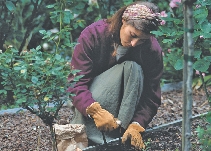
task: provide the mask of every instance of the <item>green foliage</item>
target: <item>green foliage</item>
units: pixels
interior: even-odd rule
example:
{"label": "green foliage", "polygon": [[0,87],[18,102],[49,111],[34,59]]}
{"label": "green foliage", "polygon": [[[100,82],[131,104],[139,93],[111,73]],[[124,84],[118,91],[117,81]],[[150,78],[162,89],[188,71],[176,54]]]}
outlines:
{"label": "green foliage", "polygon": [[196,77],[193,79],[192,86],[194,89],[198,89],[202,87],[203,83],[204,82],[207,86],[210,85],[211,85],[211,75],[207,75],[209,76],[205,76],[203,77],[204,81],[203,82],[202,78],[198,77]]}
{"label": "green foliage", "polygon": [[[71,66],[69,62],[63,52],[69,49],[75,45],[69,41],[69,37],[71,29],[70,24],[70,18],[67,18],[66,12],[63,7],[67,3],[63,2],[56,2],[55,4],[47,5],[48,8],[51,9],[51,18],[54,24],[58,24],[58,31],[54,32],[42,29],[38,32],[43,35],[43,39],[50,43],[52,47],[51,52],[41,50],[42,47],[39,45],[35,48],[29,49],[23,49],[23,51],[18,50],[14,43],[9,44],[5,51],[1,50],[0,55],[0,76],[2,80],[1,83],[3,85],[3,89],[0,90],[0,94],[6,95],[8,92],[12,91],[14,95],[15,105],[17,105],[28,110],[33,114],[35,114],[42,119],[43,122],[50,127],[53,144],[53,150],[57,150],[55,139],[55,134],[53,128],[53,122],[57,117],[59,111],[65,102],[69,100],[69,96],[75,95],[70,93],[67,90],[73,82],[76,82],[82,77],[77,75],[78,70],[74,70]],[[6,6],[9,7],[9,10],[13,10],[12,3],[7,4],[6,2]],[[56,13],[56,16],[53,15]]]}
{"label": "green foliage", "polygon": [[211,147],[211,112],[210,112],[206,115],[206,119],[207,123],[206,127],[198,127],[197,129],[198,135],[200,146],[200,147],[202,150],[203,151],[209,151]]}
{"label": "green foliage", "polygon": [[68,99],[70,94],[65,90],[71,85],[67,81],[67,76],[73,72],[75,76],[75,70],[70,68],[70,64],[59,54],[55,53],[53,54],[40,51],[41,46],[39,46],[35,49],[31,49],[30,51],[24,51],[20,56],[17,50],[12,47],[8,49],[3,53],[0,54],[0,67],[1,75],[4,80],[2,83],[4,86],[4,90],[0,93],[6,93],[6,90],[12,90],[14,93],[14,97],[17,105],[18,105],[29,110],[33,113],[41,117],[44,122],[48,125],[52,124],[52,120],[56,117],[59,110],[62,106]]}
{"label": "green foliage", "polygon": [[[5,50],[10,45],[20,51],[33,48],[38,45],[42,45],[42,50],[51,51],[56,49],[52,46],[52,42],[38,37],[41,37],[40,30],[46,30],[46,32],[53,29],[57,32],[61,31],[59,25],[61,20],[64,26],[69,26],[68,32],[64,33],[60,39],[62,42],[73,46],[66,49],[63,48],[61,53],[70,59],[73,51],[74,43],[83,29],[88,25],[101,18],[107,18],[116,12],[119,8],[134,1],[131,0],[111,1],[105,0],[97,1],[79,0],[81,1],[75,0],[57,1],[57,3],[50,1],[45,1],[37,0],[32,2],[29,0],[23,0],[19,1],[15,0],[8,0],[6,1],[1,1],[1,16],[2,20],[0,21],[1,29],[0,49]],[[160,0],[156,1],[152,0],[152,2],[158,5],[161,10],[167,10],[168,17],[162,17],[166,22],[165,26],[160,26],[159,30],[154,32],[160,42],[164,51],[164,63],[165,67],[164,70],[163,81],[167,82],[182,81],[183,55],[182,51],[183,35],[184,31],[183,24],[182,4],[177,8],[169,8],[169,1]],[[210,59],[205,59],[204,56],[210,56],[210,38],[211,26],[208,19],[209,15],[209,9],[210,2],[206,1],[198,0],[194,6],[201,5],[201,7],[194,8],[195,30],[194,34],[195,50],[201,52],[197,59],[195,57],[194,69],[197,70],[208,73],[210,69],[209,70]],[[54,32],[55,38],[57,33]],[[199,37],[203,35],[203,39]],[[64,12],[61,17],[61,12]],[[171,52],[167,51],[171,49]]]}
{"label": "green foliage", "polygon": [[29,43],[31,39],[33,34],[43,27],[45,22],[48,21],[48,12],[45,8],[46,3],[48,3],[48,1],[42,1],[42,2],[37,0],[36,2],[28,0],[7,0],[5,1],[0,1],[1,7],[0,6],[1,15],[0,26],[1,30],[0,35],[0,49],[2,50],[6,50],[6,48],[10,45],[11,45],[18,50],[21,51],[26,48]]}
{"label": "green foliage", "polygon": [[[20,54],[25,51],[35,48],[39,45],[41,46],[40,50],[50,53],[56,53],[62,56],[62,58],[68,59],[70,60],[72,55],[73,49],[76,43],[75,42],[79,35],[82,29],[88,25],[95,20],[99,20],[100,16],[98,4],[93,1],[83,0],[78,1],[74,0],[69,0],[63,1],[61,0],[57,1],[45,0],[47,1],[39,0],[8,0],[4,1],[0,1],[1,6],[0,9],[1,14],[0,25],[0,51],[5,52],[8,48],[12,47]],[[11,97],[10,90],[5,91],[1,83],[3,79],[2,79],[0,75],[0,92],[2,93],[0,103],[5,104],[8,108],[8,105],[14,105],[14,101]]]}
{"label": "green foliage", "polygon": [[[70,23],[71,31],[70,39],[74,41],[77,39],[80,33],[85,27],[89,25],[95,21],[100,19],[101,17],[99,6],[97,2],[98,1],[78,0],[66,0],[65,6],[64,4],[63,6],[65,11],[64,16],[64,21],[62,22]],[[55,15],[56,17],[56,13],[54,13]],[[70,20],[70,22],[67,21]]]}
{"label": "green foliage", "polygon": [[[19,55],[18,51],[12,47],[11,47],[4,52],[0,54],[0,66],[1,76],[3,79],[4,90],[0,92],[1,93],[5,93],[10,89],[14,94],[15,103],[19,106],[28,110],[33,114],[35,114],[42,119],[42,120],[46,125],[50,126],[50,129],[52,130],[53,122],[57,117],[59,111],[63,105],[69,98],[70,95],[74,95],[67,92],[67,88],[70,86],[71,82],[79,81],[78,80],[80,77],[75,76],[77,72],[73,70],[67,60],[63,58],[60,54],[54,53],[53,54],[40,51],[41,46],[39,46],[35,49],[32,49],[28,51],[24,51]],[[67,82],[67,78],[69,74],[74,74],[72,81]],[[55,140],[54,136],[54,132],[51,130],[53,140]],[[55,147],[55,145],[52,146]]]}
{"label": "green foliage", "polygon": [[[1,6],[0,9],[1,14],[0,27],[0,49],[4,51],[11,45],[20,52],[27,49],[35,48],[37,45],[41,45],[43,50],[43,44],[48,44],[48,50],[54,49],[50,45],[49,41],[42,40],[39,30],[60,30],[60,22],[62,22],[64,26],[70,27],[70,31],[63,35],[63,37],[60,37],[63,43],[73,43],[78,37],[82,29],[93,22],[101,17],[99,11],[99,7],[97,2],[85,0],[68,0],[64,1],[60,0],[55,2],[50,0],[42,1],[44,0],[33,0],[35,1],[27,0],[8,0],[4,1],[0,1]],[[66,49],[62,54],[67,55],[70,57],[72,53],[72,49],[68,51]]]}
{"label": "green foliage", "polygon": [[141,150],[146,151],[150,149],[151,139],[148,139],[148,140],[144,142],[145,147],[146,148]]}
{"label": "green foliage", "polygon": [[[0,94],[6,95],[8,91],[12,91],[14,94],[15,103],[19,106],[27,109],[41,118],[48,125],[52,125],[53,120],[57,115],[59,110],[69,97],[69,95],[74,95],[68,93],[67,89],[70,85],[71,82],[77,81],[81,78],[76,75],[78,71],[71,68],[69,62],[66,58],[62,53],[65,50],[69,49],[75,45],[69,42],[64,40],[69,38],[67,36],[71,29],[69,25],[65,16],[66,10],[62,11],[62,7],[66,4],[61,2],[57,2],[54,4],[49,5],[46,7],[51,8],[52,15],[57,11],[57,16],[53,16],[54,21],[55,19],[55,24],[59,23],[59,32],[53,33],[50,31],[42,30],[38,31],[43,35],[43,39],[51,43],[53,49],[52,49],[51,53],[45,51],[41,51],[41,46],[39,45],[35,48],[30,49],[19,52],[16,47],[11,44],[5,51],[1,51],[0,56],[0,67],[2,82],[4,89],[0,90]],[[71,81],[67,82],[68,75],[73,75]],[[12,3],[6,3],[7,7],[13,7]],[[12,8],[8,9],[11,10]]]}
{"label": "green foliage", "polygon": [[[210,12],[211,1],[198,0],[194,4],[193,11],[194,27],[193,38],[194,42],[193,44],[194,50],[193,63],[193,67],[195,72],[193,75],[193,87],[196,89],[200,88],[203,86],[209,103],[211,104],[211,99],[210,95],[207,90],[206,86],[210,85],[211,77],[209,74],[211,73],[210,69],[211,59],[211,34]],[[169,79],[177,80],[178,79],[182,80],[183,58],[184,58],[183,49],[183,34],[189,29],[184,29],[183,5],[180,3],[178,7],[170,8],[168,13],[167,11],[167,16],[164,15],[162,18],[165,24],[160,27],[158,31],[151,32],[156,35],[161,44],[164,51],[164,76],[162,81],[167,82],[172,82]],[[198,138],[201,145],[201,149],[204,151],[210,150],[211,146],[211,116],[210,112],[206,117],[208,124],[204,127],[199,126],[197,130],[198,134]]]}
{"label": "green foliage", "polygon": [[[167,12],[168,17],[161,17],[165,21],[165,25],[161,26],[158,31],[151,32],[156,35],[160,41],[164,51],[164,74],[163,78],[167,79],[171,76],[175,80],[179,79],[182,80],[183,58],[184,58],[183,53],[183,35],[185,30],[184,27],[183,9],[183,5],[180,3],[178,7],[171,8],[169,12]],[[194,19],[194,32],[193,36],[194,40],[194,51],[195,49],[193,69],[198,71],[206,73],[210,73],[209,69],[211,61],[211,42],[210,44],[211,36],[211,24],[208,19],[208,9],[211,4],[211,2],[207,1],[206,2],[199,0],[194,4],[193,12],[194,11],[193,17]]]}

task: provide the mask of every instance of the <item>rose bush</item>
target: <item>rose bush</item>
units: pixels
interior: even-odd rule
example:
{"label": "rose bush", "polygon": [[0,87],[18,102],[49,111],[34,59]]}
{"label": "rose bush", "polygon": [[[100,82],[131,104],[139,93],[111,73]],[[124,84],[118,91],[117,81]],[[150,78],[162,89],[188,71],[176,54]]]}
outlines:
{"label": "rose bush", "polygon": [[[11,44],[3,51],[1,49],[0,56],[0,76],[2,80],[1,83],[3,85],[3,89],[0,89],[0,94],[7,95],[8,92],[12,92],[15,103],[18,106],[28,110],[33,114],[35,114],[42,119],[43,122],[50,128],[53,144],[52,146],[54,151],[56,150],[55,134],[53,128],[54,120],[57,118],[59,110],[61,109],[65,102],[69,100],[69,96],[75,95],[67,92],[67,88],[74,82],[78,81],[82,76],[76,76],[77,70],[73,69],[69,62],[71,60],[61,53],[68,49],[71,49],[74,45],[69,40],[65,40],[70,33],[71,28],[69,24],[70,20],[67,22],[65,16],[66,11],[63,11],[65,6],[63,2],[57,2],[54,4],[48,5],[48,8],[53,8],[54,12],[51,14],[58,13],[53,18],[59,26],[57,32],[48,31],[44,30],[39,30],[45,40],[51,43],[52,51],[43,51],[41,46],[39,45],[35,48],[29,49],[25,48],[20,52],[16,47]],[[71,74],[71,79],[67,78]]]}
{"label": "rose bush", "polygon": [[[183,52],[183,38],[184,32],[188,30],[193,30],[191,29],[184,29],[184,22],[183,11],[183,6],[180,0],[171,0],[169,4],[171,10],[165,14],[160,13],[163,20],[162,26],[160,26],[159,30],[153,32],[160,40],[163,46],[164,50],[164,66],[165,64],[164,73],[164,80],[169,78],[167,75],[172,75],[174,80],[178,78],[182,80],[182,77],[183,61],[184,57]],[[198,88],[204,86],[208,101],[211,106],[211,94],[207,91],[206,86],[211,84],[211,65],[210,67],[211,61],[211,28],[210,17],[211,1],[201,0],[197,0],[194,4],[193,12],[194,26],[193,32],[194,46],[194,56],[192,56],[194,73],[193,75],[194,79],[193,80],[193,84],[194,88]],[[211,138],[210,140],[211,132],[211,126],[210,113],[206,116],[208,124],[207,124],[206,128],[200,127],[197,129],[199,141],[201,145],[201,149],[205,150],[209,150],[210,146]],[[174,75],[173,71],[176,71]],[[178,77],[178,73],[181,77]],[[166,73],[170,74],[165,75]]]}

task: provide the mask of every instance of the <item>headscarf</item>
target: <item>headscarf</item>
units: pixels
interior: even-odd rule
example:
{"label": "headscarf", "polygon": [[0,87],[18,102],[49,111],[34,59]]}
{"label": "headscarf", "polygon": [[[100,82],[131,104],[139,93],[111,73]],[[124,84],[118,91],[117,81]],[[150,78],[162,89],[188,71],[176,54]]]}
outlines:
{"label": "headscarf", "polygon": [[153,21],[153,20],[158,22],[161,20],[159,19],[160,13],[154,13],[151,9],[144,5],[138,4],[133,4],[135,5],[131,5],[126,8],[122,16],[123,19],[128,20],[137,20],[142,19],[149,20]]}

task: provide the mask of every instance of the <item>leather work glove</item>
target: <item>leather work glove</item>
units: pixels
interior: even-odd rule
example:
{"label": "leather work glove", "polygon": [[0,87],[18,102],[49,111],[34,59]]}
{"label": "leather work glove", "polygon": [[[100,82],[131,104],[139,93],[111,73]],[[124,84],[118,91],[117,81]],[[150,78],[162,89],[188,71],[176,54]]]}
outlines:
{"label": "leather work glove", "polygon": [[133,123],[129,125],[127,129],[123,135],[122,140],[123,145],[129,137],[131,140],[131,145],[135,147],[137,149],[141,149],[143,148],[144,150],[145,146],[143,142],[142,137],[140,133],[140,132],[144,132],[146,130],[143,127],[138,124]]}
{"label": "leather work glove", "polygon": [[89,115],[93,118],[96,126],[100,131],[111,131],[117,128],[118,126],[118,125],[113,115],[106,110],[101,108],[100,104],[97,102],[92,103],[88,108],[87,106],[86,113]]}

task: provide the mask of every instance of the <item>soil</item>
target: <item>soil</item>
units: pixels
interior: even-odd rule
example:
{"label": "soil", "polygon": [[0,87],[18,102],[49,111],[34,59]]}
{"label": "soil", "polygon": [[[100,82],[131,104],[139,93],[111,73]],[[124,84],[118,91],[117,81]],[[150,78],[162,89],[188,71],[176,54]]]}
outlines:
{"label": "soil", "polygon": [[[40,151],[52,151],[52,146],[49,127],[46,126],[39,118],[27,111],[23,112],[19,112],[14,114],[6,113],[0,116],[0,151]],[[168,92],[162,92],[162,104],[158,111],[157,115],[153,119],[149,125],[148,132],[143,133],[143,138],[146,145],[146,151],[180,151],[182,144],[181,136],[182,132],[181,123],[171,125],[164,128],[159,129],[155,131],[150,131],[150,128],[155,127],[182,119],[182,114],[183,98],[181,89]],[[192,114],[193,116],[205,113],[210,110],[210,107],[207,100],[206,101],[206,96],[203,90],[201,89],[193,91],[193,103]],[[197,134],[196,129],[198,126],[205,127],[207,124],[205,118],[197,118],[192,121],[192,134],[191,138],[192,146],[192,151],[200,151],[200,145],[197,138]],[[72,115],[71,110],[66,106],[64,106],[59,113],[60,118],[55,121],[55,123],[62,124],[66,124],[70,122]],[[130,151],[136,150],[130,147],[130,149],[125,146],[121,146],[128,148],[125,150]],[[117,144],[108,144],[111,146],[118,145],[118,141],[116,141]],[[209,88],[209,93],[211,93],[211,88]],[[120,150],[115,148],[114,150]],[[106,145],[102,145],[101,148],[104,146]]]}

